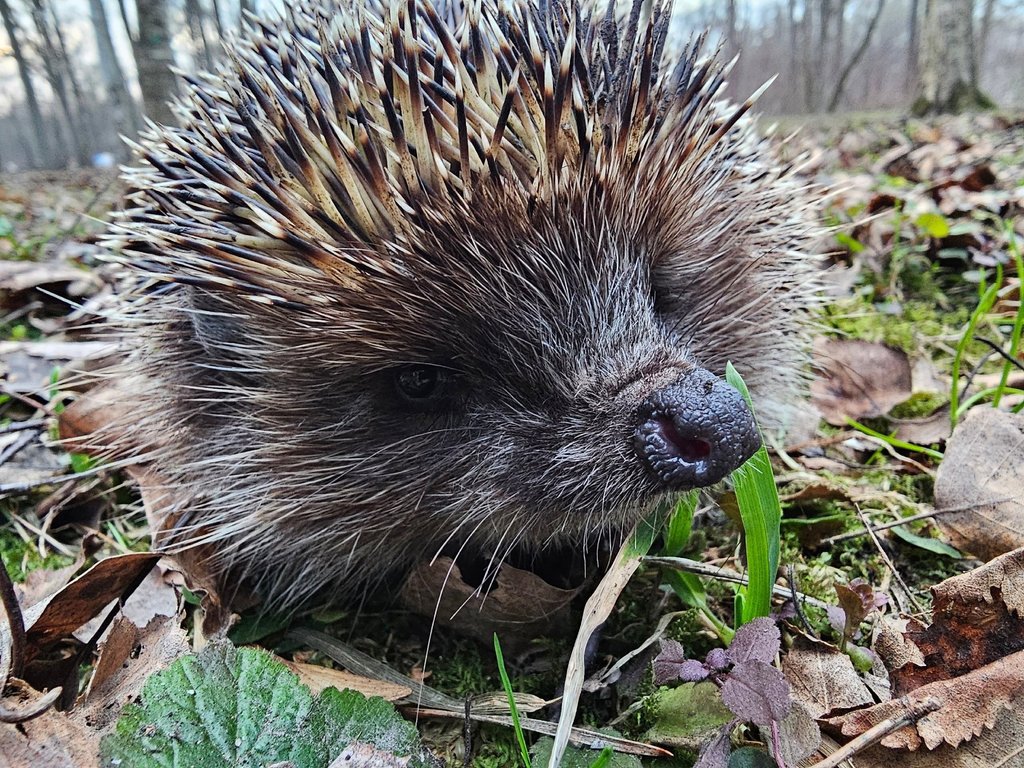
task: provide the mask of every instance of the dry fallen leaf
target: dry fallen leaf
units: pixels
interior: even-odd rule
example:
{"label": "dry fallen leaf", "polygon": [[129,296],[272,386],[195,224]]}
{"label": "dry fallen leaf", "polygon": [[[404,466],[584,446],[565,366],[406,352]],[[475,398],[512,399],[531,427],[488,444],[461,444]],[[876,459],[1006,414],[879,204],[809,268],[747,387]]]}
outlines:
{"label": "dry fallen leaf", "polygon": [[298,675],[301,682],[310,688],[314,695],[318,694],[328,687],[333,687],[339,690],[349,689],[358,691],[367,697],[378,696],[392,702],[398,701],[412,695],[412,688],[386,681],[373,679],[341,670],[287,660],[279,657],[282,663]]}
{"label": "dry fallen leaf", "polygon": [[954,748],[944,744],[932,751],[900,752],[896,759],[892,750],[876,745],[858,754],[855,760],[856,768],[1020,768],[1024,763],[1024,729],[1019,710],[1003,710],[991,730],[986,730],[978,736]]}
{"label": "dry fallen leaf", "polygon": [[97,741],[113,727],[124,705],[138,699],[144,684],[150,675],[162,670],[180,656],[190,652],[185,630],[181,628],[180,617],[156,616],[142,629],[124,616],[117,619],[98,650],[98,656],[88,688],[70,717],[91,730]]}
{"label": "dry fallen leaf", "polygon": [[[954,679],[945,679],[922,686],[900,698],[825,720],[827,724],[846,737],[857,736],[882,721],[902,714],[908,706],[915,706],[929,698],[936,698],[941,704],[940,709],[925,716],[914,725],[904,727],[883,738],[880,743],[891,750],[917,750],[923,746],[931,751],[944,744],[955,747],[980,735],[985,729],[994,727],[1007,710],[1012,710],[1024,694],[1024,652],[1019,652]],[[1011,717],[1019,719],[1018,713],[1012,712]]]}
{"label": "dry fallen leaf", "polygon": [[418,614],[430,617],[435,615],[439,624],[453,627],[484,642],[490,642],[494,632],[499,633],[504,648],[513,649],[518,643],[529,643],[534,638],[568,632],[571,628],[569,605],[579,590],[554,587],[535,574],[506,565],[502,565],[492,587],[482,593],[478,587],[466,583],[459,568],[448,558],[440,558],[433,562],[420,565],[409,574],[402,588],[402,602]]}
{"label": "dry fallen leaf", "polygon": [[792,697],[804,705],[812,717],[819,718],[830,713],[868,705],[874,701],[869,690],[855,669],[849,656],[828,644],[797,635],[792,648],[782,657],[782,672],[790,684]]}
{"label": "dry fallen leaf", "polygon": [[984,561],[1024,546],[1024,463],[1020,458],[1024,453],[1024,415],[1004,412],[985,407],[970,409],[948,441],[944,459],[938,469],[935,485],[935,505],[938,510],[952,510],[936,516],[936,522],[956,548],[970,553]]}
{"label": "dry fallen leaf", "polygon": [[828,423],[839,426],[846,425],[846,418],[859,419],[887,414],[891,408],[909,398],[912,393],[912,380],[910,363],[904,352],[882,344],[855,340],[819,339],[814,342],[814,365],[817,373],[811,385],[812,401]]}
{"label": "dry fallen leaf", "polygon": [[[131,585],[141,581],[161,555],[154,553],[132,553],[103,559],[83,574],[53,595],[28,608],[25,615],[28,662],[52,644],[68,636],[95,616],[112,601],[122,597]],[[6,647],[6,636],[0,635],[0,642]]]}
{"label": "dry fallen leaf", "polygon": [[94,732],[63,714],[50,709],[39,717],[17,725],[0,723],[0,764],[14,768],[99,768],[99,738]]}
{"label": "dry fallen leaf", "polygon": [[949,579],[933,587],[933,622],[926,628],[911,627],[906,634],[907,639],[919,649],[925,665],[907,664],[891,672],[896,695],[913,690],[925,684],[962,675],[1024,649],[1024,548],[1003,556],[967,573]]}
{"label": "dry fallen leaf", "polygon": [[[955,755],[959,765],[1019,765],[1022,747],[1019,704],[1024,692],[1024,548],[933,587],[933,620],[929,627],[910,619],[901,644],[892,638],[892,623],[880,635],[879,652],[889,659],[904,659],[905,663],[890,673],[896,698],[868,708],[855,711],[824,721],[836,732],[848,737],[860,735],[878,724],[898,717],[932,699],[940,706],[914,723],[884,737],[879,744],[891,751],[889,760],[897,760],[893,750],[914,752],[922,747],[935,752],[930,763],[916,761],[916,765],[951,765],[953,749],[971,741],[970,754],[999,755],[995,763],[962,762],[962,755]],[[988,733],[993,727],[1010,736],[994,741]],[[881,753],[874,749],[875,760]]]}
{"label": "dry fallen leaf", "polygon": [[926,417],[911,419],[889,419],[896,430],[896,437],[901,440],[919,445],[934,445],[944,442],[950,437],[952,430],[950,419],[950,407],[947,403]]}

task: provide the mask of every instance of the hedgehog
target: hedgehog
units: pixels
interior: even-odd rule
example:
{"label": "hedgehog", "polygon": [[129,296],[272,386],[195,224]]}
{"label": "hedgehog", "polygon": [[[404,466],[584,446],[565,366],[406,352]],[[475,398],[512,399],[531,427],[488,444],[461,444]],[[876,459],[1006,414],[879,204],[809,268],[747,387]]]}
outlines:
{"label": "hedgehog", "polygon": [[779,163],[747,114],[754,100],[732,105],[722,96],[728,71],[700,35],[681,45],[672,32],[670,1],[634,0],[624,14],[573,0],[381,0],[306,0],[279,22],[254,21],[249,33],[228,46],[226,61],[217,73],[187,78],[177,126],[151,126],[133,147],[137,166],[126,170],[130,200],[107,239],[130,284],[118,311],[126,353],[116,373],[133,381],[129,417],[108,434],[104,451],[155,470],[163,492],[149,503],[161,521],[153,546],[172,552],[203,547],[226,584],[248,584],[268,607],[293,609],[443,554],[485,556],[493,571],[512,551],[540,552],[562,545],[584,550],[603,537],[616,537],[683,491],[717,484],[761,445],[758,427],[742,396],[720,378],[730,360],[747,380],[765,430],[783,427],[803,385],[808,313],[815,300],[810,194],[791,166]]}

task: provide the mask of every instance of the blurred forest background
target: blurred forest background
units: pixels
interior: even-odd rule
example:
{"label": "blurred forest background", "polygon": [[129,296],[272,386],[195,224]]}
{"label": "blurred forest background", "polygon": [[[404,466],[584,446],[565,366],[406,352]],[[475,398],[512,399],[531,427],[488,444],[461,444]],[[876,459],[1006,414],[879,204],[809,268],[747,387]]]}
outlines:
{"label": "blurred forest background", "polygon": [[[705,28],[729,55],[742,54],[730,77],[729,94],[744,99],[774,73],[781,76],[759,102],[760,112],[785,115],[884,111],[917,115],[993,107],[1012,110],[1024,104],[1024,0],[676,0],[677,34],[682,40]],[[124,160],[128,151],[119,136],[134,136],[143,125],[143,114],[161,123],[175,120],[167,105],[178,87],[171,66],[187,72],[213,68],[222,54],[224,41],[241,29],[248,14],[273,15],[282,13],[282,0],[0,0],[0,170],[109,166]]]}

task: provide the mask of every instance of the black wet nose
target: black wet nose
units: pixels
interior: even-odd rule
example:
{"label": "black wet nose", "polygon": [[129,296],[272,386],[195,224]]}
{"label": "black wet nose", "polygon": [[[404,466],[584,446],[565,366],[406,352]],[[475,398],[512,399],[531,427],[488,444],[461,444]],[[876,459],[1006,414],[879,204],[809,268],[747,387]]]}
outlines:
{"label": "black wet nose", "polygon": [[704,369],[694,368],[673,384],[650,395],[640,407],[640,422],[634,434],[634,442],[637,453],[651,471],[668,489],[679,490],[714,484],[744,463],[760,446],[760,437],[751,412],[739,392]]}

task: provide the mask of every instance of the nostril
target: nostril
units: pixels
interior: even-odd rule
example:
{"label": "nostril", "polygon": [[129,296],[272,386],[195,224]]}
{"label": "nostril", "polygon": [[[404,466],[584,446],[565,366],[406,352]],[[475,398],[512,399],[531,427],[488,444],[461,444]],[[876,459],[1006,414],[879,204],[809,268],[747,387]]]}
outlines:
{"label": "nostril", "polygon": [[666,417],[662,417],[655,420],[667,444],[669,451],[682,460],[688,463],[694,463],[707,459],[711,456],[713,448],[708,440],[697,437],[688,437],[681,434],[674,421]]}

